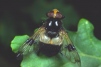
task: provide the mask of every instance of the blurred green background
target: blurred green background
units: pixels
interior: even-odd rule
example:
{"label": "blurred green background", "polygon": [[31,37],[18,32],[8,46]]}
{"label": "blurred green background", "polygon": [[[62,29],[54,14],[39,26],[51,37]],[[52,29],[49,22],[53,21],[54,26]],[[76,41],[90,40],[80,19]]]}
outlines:
{"label": "blurred green background", "polygon": [[57,8],[65,17],[65,19],[63,19],[63,23],[65,28],[71,31],[76,31],[77,29],[77,25],[80,18],[85,18],[91,21],[95,28],[94,31],[95,36],[99,39],[101,39],[101,33],[99,29],[101,28],[101,2],[96,0],[92,1],[88,0],[87,1],[83,0],[65,0],[33,0],[0,0],[0,67],[20,67],[20,62],[22,61],[18,61],[16,58],[16,56],[12,51],[10,47],[10,43],[14,36],[18,35],[22,35],[26,34],[30,36],[32,35],[34,30],[42,25],[43,22],[41,21],[45,21],[46,17],[47,18],[45,14],[49,11],[55,8]]}

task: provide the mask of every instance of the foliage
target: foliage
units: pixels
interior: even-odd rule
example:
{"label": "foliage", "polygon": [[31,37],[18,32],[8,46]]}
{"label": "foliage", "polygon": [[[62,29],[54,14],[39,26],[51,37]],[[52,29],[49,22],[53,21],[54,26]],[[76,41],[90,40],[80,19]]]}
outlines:
{"label": "foliage", "polygon": [[[96,38],[93,34],[93,30],[94,28],[92,24],[87,20],[86,19],[82,19],[79,21],[78,28],[77,32],[72,32],[68,31],[68,33],[70,37],[70,38],[76,47],[81,59],[81,63],[82,67],[101,67],[101,46],[100,48],[101,44],[101,41]],[[42,56],[38,56],[34,53],[29,54],[28,56],[24,56],[23,61],[21,63],[21,67],[73,67],[73,63],[72,63],[69,61],[65,59],[59,55],[52,57],[48,58],[50,57]],[[22,46],[22,43],[29,37],[26,35],[22,36],[17,36],[13,39],[11,43],[11,47],[13,51],[14,52],[16,53],[18,49],[18,46],[19,48],[21,44]]]}

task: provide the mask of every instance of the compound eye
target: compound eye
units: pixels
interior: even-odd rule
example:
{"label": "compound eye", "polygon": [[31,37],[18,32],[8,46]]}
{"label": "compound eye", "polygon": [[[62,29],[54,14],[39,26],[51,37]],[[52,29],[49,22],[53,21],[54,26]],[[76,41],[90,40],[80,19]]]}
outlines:
{"label": "compound eye", "polygon": [[64,17],[57,9],[53,9],[53,10],[47,13],[46,16],[50,18],[54,18],[63,19]]}

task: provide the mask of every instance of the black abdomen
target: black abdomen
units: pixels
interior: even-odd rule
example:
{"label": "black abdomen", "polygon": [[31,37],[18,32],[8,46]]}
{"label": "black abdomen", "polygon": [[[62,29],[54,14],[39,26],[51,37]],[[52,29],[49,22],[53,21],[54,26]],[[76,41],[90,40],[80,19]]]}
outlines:
{"label": "black abdomen", "polygon": [[43,54],[50,57],[51,56],[53,56],[59,53],[61,46],[57,45],[46,44],[41,42],[40,41],[39,46],[38,54],[42,53]]}

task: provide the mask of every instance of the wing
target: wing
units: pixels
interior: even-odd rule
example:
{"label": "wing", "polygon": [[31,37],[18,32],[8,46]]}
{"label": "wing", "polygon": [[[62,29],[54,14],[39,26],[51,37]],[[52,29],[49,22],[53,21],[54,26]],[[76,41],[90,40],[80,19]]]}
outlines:
{"label": "wing", "polygon": [[22,45],[18,50],[17,56],[18,58],[24,56],[22,55],[26,55],[34,50],[32,49],[35,48],[35,43],[36,45],[39,41],[40,34],[44,32],[45,30],[43,26],[39,28],[38,29],[34,34],[35,35],[33,35],[28,39],[23,43],[25,44],[22,44]]}
{"label": "wing", "polygon": [[81,67],[81,63],[80,58],[77,51],[75,47],[69,38],[69,37],[65,31],[63,30],[62,29],[61,33],[60,33],[63,39],[63,45],[61,51],[62,55],[66,56],[70,61],[71,59],[71,62],[76,63],[78,67]]}

